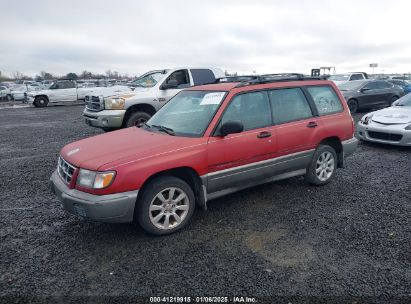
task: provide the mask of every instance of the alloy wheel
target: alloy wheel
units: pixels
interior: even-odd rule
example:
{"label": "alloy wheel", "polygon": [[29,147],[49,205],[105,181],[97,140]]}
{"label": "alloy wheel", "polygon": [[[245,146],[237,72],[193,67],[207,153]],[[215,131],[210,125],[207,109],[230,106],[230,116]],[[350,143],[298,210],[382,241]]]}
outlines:
{"label": "alloy wheel", "polygon": [[328,180],[332,175],[334,171],[335,167],[335,162],[334,157],[331,152],[326,151],[321,154],[320,155],[317,160],[316,166],[316,170],[315,171],[318,179],[323,182]]}
{"label": "alloy wheel", "polygon": [[150,204],[149,209],[149,215],[151,223],[156,227],[160,229],[167,230],[172,229],[178,226],[183,222],[187,215],[189,210],[189,199],[186,193],[182,189],[175,187],[171,187],[162,190],[154,197]]}

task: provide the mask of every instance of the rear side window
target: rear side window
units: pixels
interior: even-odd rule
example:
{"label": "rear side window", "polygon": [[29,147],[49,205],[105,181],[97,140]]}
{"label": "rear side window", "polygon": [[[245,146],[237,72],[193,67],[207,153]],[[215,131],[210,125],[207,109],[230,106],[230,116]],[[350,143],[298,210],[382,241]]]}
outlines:
{"label": "rear side window", "polygon": [[266,127],[272,124],[269,103],[268,98],[266,92],[252,92],[238,95],[232,100],[224,114],[221,120],[221,125],[228,121],[238,121],[242,122],[244,126],[244,130],[249,130],[261,128]]}
{"label": "rear side window", "polygon": [[324,115],[339,112],[343,110],[341,103],[338,97],[332,88],[328,86],[317,86],[313,87],[306,87],[313,100],[320,115]]}
{"label": "rear side window", "polygon": [[215,82],[215,78],[214,74],[211,70],[207,69],[192,69],[190,70],[193,78],[194,84],[194,85],[198,85],[207,84]]}
{"label": "rear side window", "polygon": [[300,88],[291,88],[289,89],[281,89],[269,91],[270,101],[272,106],[273,114],[273,119],[276,124],[305,119],[313,116],[311,109],[305,96]]}
{"label": "rear side window", "polygon": [[361,74],[352,74],[350,81],[351,80],[363,80],[364,78],[365,77]]}
{"label": "rear side window", "polygon": [[384,89],[391,88],[393,85],[385,81],[378,81],[377,84],[379,89]]}

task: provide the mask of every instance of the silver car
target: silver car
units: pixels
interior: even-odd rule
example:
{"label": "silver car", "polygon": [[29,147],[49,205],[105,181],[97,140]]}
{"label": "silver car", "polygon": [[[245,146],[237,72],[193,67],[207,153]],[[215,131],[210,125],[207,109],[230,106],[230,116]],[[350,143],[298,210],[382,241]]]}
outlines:
{"label": "silver car", "polygon": [[391,107],[369,113],[363,116],[357,127],[357,135],[360,140],[394,145],[407,146],[411,146],[411,94],[407,94],[395,102]]}

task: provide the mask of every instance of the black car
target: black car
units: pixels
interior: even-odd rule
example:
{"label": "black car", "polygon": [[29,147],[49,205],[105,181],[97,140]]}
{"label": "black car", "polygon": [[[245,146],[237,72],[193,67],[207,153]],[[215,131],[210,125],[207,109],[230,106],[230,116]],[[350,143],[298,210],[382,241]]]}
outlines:
{"label": "black car", "polygon": [[392,103],[404,95],[404,91],[403,89],[384,80],[360,80],[356,81],[350,81],[339,85],[338,87],[346,100],[352,114],[361,109],[370,108],[380,106],[391,106]]}

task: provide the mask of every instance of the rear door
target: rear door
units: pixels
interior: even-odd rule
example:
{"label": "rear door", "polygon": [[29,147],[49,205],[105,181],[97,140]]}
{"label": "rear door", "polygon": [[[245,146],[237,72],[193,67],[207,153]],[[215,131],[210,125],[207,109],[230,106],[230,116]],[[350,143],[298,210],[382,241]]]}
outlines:
{"label": "rear door", "polygon": [[394,85],[386,81],[378,81],[377,84],[379,88],[381,91],[381,96],[382,96],[381,100],[382,104],[386,105],[386,104],[390,105],[390,101],[393,96],[393,89]]}
{"label": "rear door", "polygon": [[[273,155],[275,148],[275,136],[273,130],[270,107],[267,92],[263,91],[255,92],[243,93],[234,97],[224,112],[216,129],[208,144],[208,169],[209,173],[207,179],[209,193],[213,193],[219,191],[230,188],[240,188],[245,185],[250,183],[254,183],[273,174],[273,170],[270,166],[269,160],[274,157]],[[244,131],[237,134],[231,134],[224,137],[219,136],[219,129],[223,123],[230,121],[239,121],[243,123],[244,127]]]}
{"label": "rear door", "polygon": [[322,123],[315,114],[315,110],[306,97],[302,88],[293,88],[275,89],[268,92],[270,100],[275,127],[276,139],[275,147],[277,156],[283,160],[280,164],[276,166],[276,174],[305,169],[309,162],[318,143],[318,139],[323,131],[323,127]]}

